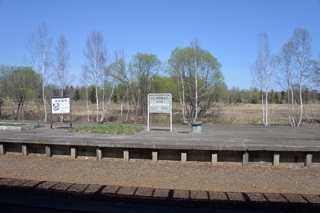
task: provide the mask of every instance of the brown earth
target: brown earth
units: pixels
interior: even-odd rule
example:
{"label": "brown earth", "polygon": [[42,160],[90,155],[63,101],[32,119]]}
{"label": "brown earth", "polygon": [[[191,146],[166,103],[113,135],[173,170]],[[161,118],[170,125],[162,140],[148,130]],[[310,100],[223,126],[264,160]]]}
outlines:
{"label": "brown earth", "polygon": [[7,154],[0,157],[0,193],[14,193],[30,195],[56,197],[71,199],[80,199],[100,201],[133,203],[200,208],[239,210],[263,210],[267,212],[320,212],[320,164],[315,164],[310,167],[306,167],[292,163],[274,167],[269,164],[253,164],[245,166],[235,163],[219,163],[214,166],[210,163],[190,162],[185,163],[168,161],[160,161],[156,163],[145,160],[132,160],[128,162],[118,159],[104,159],[100,161],[84,158],[72,159],[65,157],[56,157],[48,158],[36,155],[23,156],[15,154]]}
{"label": "brown earth", "polygon": [[261,163],[243,166],[239,163],[220,163],[213,165],[208,162],[188,162],[184,164],[180,162],[162,161],[155,163],[145,160],[131,160],[128,162],[118,159],[103,159],[99,161],[92,159],[85,160],[85,158],[71,159],[64,157],[55,157],[49,158],[37,156],[34,154],[26,157],[15,154],[7,154],[0,157],[1,163],[0,178],[7,178],[74,183],[81,184],[115,185],[119,186],[156,188],[184,190],[194,190],[228,192],[276,193],[289,193],[312,194],[316,195],[320,194],[320,164],[315,164],[310,167],[288,163],[275,168],[271,164]]}

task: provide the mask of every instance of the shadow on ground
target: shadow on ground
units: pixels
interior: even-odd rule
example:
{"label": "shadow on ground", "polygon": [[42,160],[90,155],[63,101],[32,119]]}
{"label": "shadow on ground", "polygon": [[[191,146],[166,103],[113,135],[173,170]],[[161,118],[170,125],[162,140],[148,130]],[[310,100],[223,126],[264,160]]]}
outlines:
{"label": "shadow on ground", "polygon": [[281,212],[320,212],[320,195],[293,194],[271,193],[222,192],[184,190],[160,189],[137,187],[131,187],[104,185],[80,184],[57,182],[28,180],[16,179],[0,178],[0,193],[7,194],[35,196],[73,200],[80,200],[101,202],[135,204],[139,204],[157,206],[166,206],[190,208],[205,209],[248,211]]}

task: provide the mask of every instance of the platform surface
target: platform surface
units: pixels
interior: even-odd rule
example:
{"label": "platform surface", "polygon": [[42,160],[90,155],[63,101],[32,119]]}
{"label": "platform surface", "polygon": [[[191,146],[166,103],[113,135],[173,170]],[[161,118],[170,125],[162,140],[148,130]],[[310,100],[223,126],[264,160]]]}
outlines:
{"label": "platform surface", "polygon": [[62,145],[87,146],[135,148],[160,149],[184,149],[188,150],[192,149],[201,150],[223,150],[246,151],[259,151],[263,150],[270,151],[304,151],[309,152],[316,151],[320,151],[320,126],[300,127],[286,127],[242,126],[215,126],[203,125],[202,129],[202,133],[192,133],[189,125],[174,125],[172,133],[169,127],[165,126],[151,126],[148,132],[145,125],[143,130],[132,135],[99,134],[79,132],[69,132],[66,127],[55,127],[52,129],[47,125],[43,128],[18,132],[16,131],[0,131],[0,142],[27,143]]}

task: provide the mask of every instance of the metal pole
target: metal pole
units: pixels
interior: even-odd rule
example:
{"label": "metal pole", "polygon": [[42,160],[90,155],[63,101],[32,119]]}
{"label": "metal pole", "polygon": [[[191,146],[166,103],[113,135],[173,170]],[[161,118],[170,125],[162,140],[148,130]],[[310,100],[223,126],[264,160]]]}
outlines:
{"label": "metal pole", "polygon": [[147,111],[148,109],[147,123],[147,131],[149,131],[149,104],[150,106],[149,97],[149,93],[148,96],[148,107]]}
{"label": "metal pole", "polygon": [[171,107],[170,118],[170,131],[172,132],[173,131],[172,128],[172,109]]}

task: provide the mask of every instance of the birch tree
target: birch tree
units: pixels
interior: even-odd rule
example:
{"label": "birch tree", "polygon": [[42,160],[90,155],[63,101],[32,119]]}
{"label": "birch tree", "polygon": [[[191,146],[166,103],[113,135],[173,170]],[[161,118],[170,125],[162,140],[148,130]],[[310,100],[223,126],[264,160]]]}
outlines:
{"label": "birch tree", "polygon": [[181,107],[182,114],[183,124],[188,124],[185,111],[186,104],[185,103],[185,87],[184,76],[185,78],[184,69],[184,61],[183,50],[179,48],[175,48],[172,52],[169,60],[168,61],[168,62],[171,67],[171,74],[177,81],[179,89],[179,99]]}
{"label": "birch tree", "polygon": [[93,31],[90,36],[87,37],[86,44],[85,48],[83,49],[83,53],[85,57],[85,64],[83,65],[83,69],[85,69],[89,79],[94,84],[96,92],[96,121],[99,122],[99,87],[102,82],[105,67],[106,63],[107,52],[104,41],[104,38],[101,32],[99,32]]}
{"label": "birch tree", "polygon": [[110,91],[107,103],[106,102],[106,107],[103,111],[101,116],[100,123],[103,123],[109,106],[111,102],[111,99],[114,93],[116,82],[117,84],[118,75],[125,72],[125,65],[126,67],[123,51],[116,51],[114,55],[115,57],[115,58],[114,62],[109,65],[105,70],[105,75],[109,77],[110,81],[108,82],[111,84],[110,87]]}
{"label": "birch tree", "polygon": [[[132,66],[131,64],[131,68],[128,68],[127,65],[124,55],[124,50],[120,50],[115,52],[116,63],[118,68],[117,77],[117,81],[121,83],[120,84],[124,86],[125,90],[125,94],[123,96],[121,100],[121,118],[122,116],[122,106],[124,101],[126,100],[127,104],[127,113],[125,119],[122,121],[127,122],[129,116],[130,108],[130,99],[137,110],[137,100],[135,97],[135,93],[133,90],[133,86],[132,86],[134,79],[133,75],[134,77]],[[135,113],[134,120],[135,118],[135,124],[137,121],[137,117]],[[119,90],[119,85],[118,88]]]}
{"label": "birch tree", "polygon": [[213,56],[206,50],[200,48],[200,44],[197,39],[190,42],[190,46],[187,50],[189,55],[189,61],[187,67],[187,73],[186,80],[189,79],[191,80],[187,82],[190,84],[187,88],[188,98],[190,102],[192,107],[191,112],[192,121],[194,122],[200,117],[204,115],[208,109],[209,109],[213,106],[215,97],[220,91],[221,86],[223,85],[224,79],[223,75],[221,71],[221,65],[217,59]]}
{"label": "birch tree", "polygon": [[45,118],[44,119],[45,123],[47,120],[47,116],[46,101],[45,88],[48,82],[50,69],[52,64],[52,54],[51,50],[53,42],[52,38],[49,37],[49,28],[47,24],[41,21],[35,29],[37,31],[27,39],[27,47],[30,53],[30,58],[25,57],[25,61],[37,71],[41,75],[42,93],[42,98],[44,109]]}
{"label": "birch tree", "polygon": [[54,69],[54,73],[56,81],[61,91],[61,96],[65,95],[64,94],[64,90],[68,84],[69,85],[72,81],[73,80],[69,78],[69,68],[70,56],[70,52],[68,49],[68,42],[64,36],[60,36],[57,46],[55,48],[55,53],[54,57],[55,57]]}
{"label": "birch tree", "polygon": [[262,92],[262,100],[263,124],[266,126],[270,125],[269,124],[269,118],[268,111],[269,113],[268,99],[268,95],[270,87],[271,78],[273,74],[276,67],[276,61],[275,56],[272,55],[270,46],[268,34],[265,32],[264,33],[260,33],[258,36],[257,51],[257,57],[255,61],[250,66],[251,73],[253,78],[254,82],[256,82],[260,88]]}
{"label": "birch tree", "polygon": [[[182,49],[176,48],[173,52],[168,62],[172,70],[172,74],[178,81],[181,91],[181,95],[182,115],[188,107],[184,107],[184,104],[189,104],[190,111],[186,113],[193,122],[206,113],[206,111],[212,107],[217,94],[219,93],[219,89],[223,84],[224,78],[221,69],[221,65],[218,60],[207,51],[200,48],[199,42],[196,40],[192,40],[190,46]],[[184,123],[189,123],[185,117]]]}
{"label": "birch tree", "polygon": [[90,85],[89,84],[88,74],[87,69],[86,69],[83,67],[82,66],[81,81],[82,83],[85,87],[86,100],[87,116],[87,120],[89,123],[90,119],[89,104],[88,89]]}
{"label": "birch tree", "polygon": [[286,92],[287,90],[287,96],[288,116],[288,120],[291,126],[296,126],[297,122],[295,116],[295,105],[294,92],[294,88],[296,77],[294,70],[294,60],[293,43],[289,41],[283,46],[279,55],[278,58],[279,65],[280,69],[280,73],[278,74],[279,84]]}
{"label": "birch tree", "polygon": [[298,29],[295,29],[291,38],[290,41],[293,45],[293,52],[295,64],[295,68],[297,72],[299,89],[300,114],[298,123],[297,124],[298,128],[300,125],[302,120],[304,109],[303,99],[302,95],[304,84],[310,80],[314,73],[314,71],[312,68],[312,55],[311,46],[312,38],[308,30],[306,29],[300,28],[296,28]]}
{"label": "birch tree", "polygon": [[189,69],[191,70],[195,73],[193,73],[194,81],[194,105],[193,122],[195,122],[197,118],[198,114],[198,91],[199,93],[198,86],[198,71],[199,73],[198,66],[198,60],[199,50],[200,48],[198,40],[194,40],[190,42],[193,53],[193,68]]}

